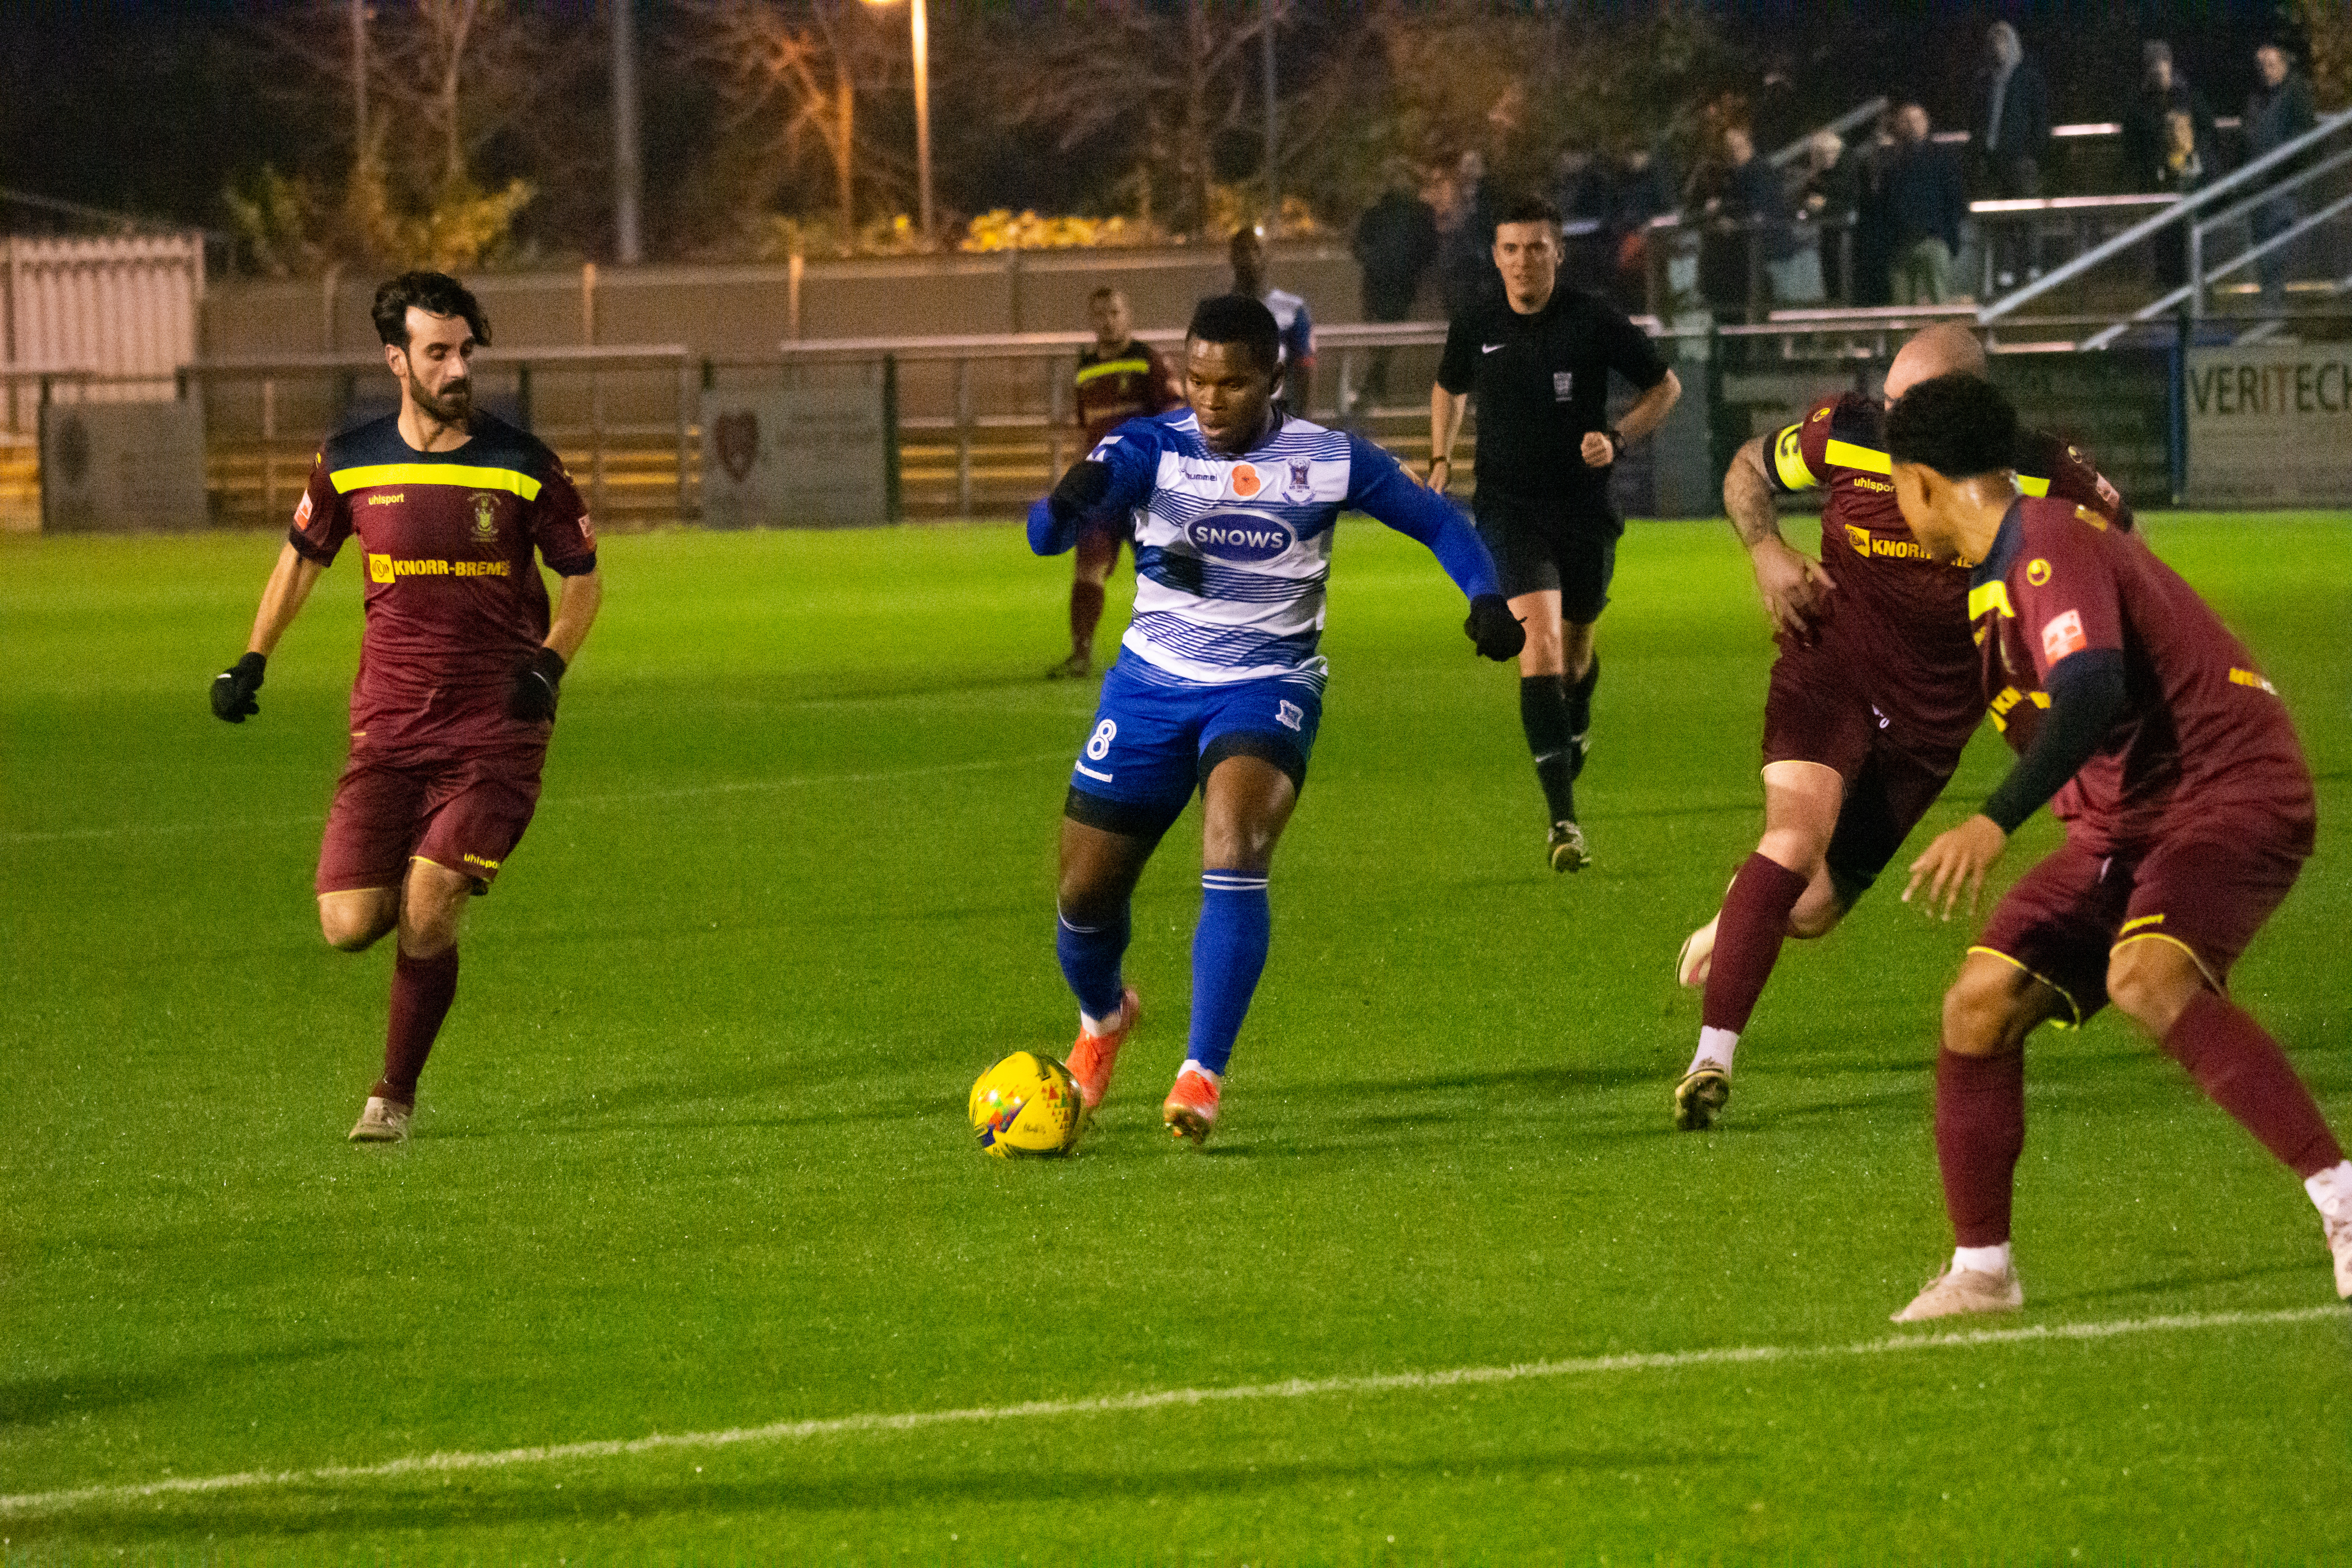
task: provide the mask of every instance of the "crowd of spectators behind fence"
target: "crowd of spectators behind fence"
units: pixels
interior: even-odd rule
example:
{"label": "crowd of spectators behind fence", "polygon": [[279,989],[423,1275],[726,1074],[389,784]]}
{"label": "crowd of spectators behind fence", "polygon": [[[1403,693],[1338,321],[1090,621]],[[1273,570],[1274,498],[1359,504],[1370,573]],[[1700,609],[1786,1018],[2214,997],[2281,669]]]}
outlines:
{"label": "crowd of spectators behind fence", "polygon": [[[1725,94],[1700,107],[1692,167],[1678,184],[1664,149],[1630,139],[1604,151],[1576,147],[1560,154],[1549,195],[1568,217],[1569,275],[1636,310],[1659,302],[1654,267],[1667,243],[1653,221],[1677,213],[1685,234],[1696,232],[1696,291],[1719,318],[1739,319],[1754,309],[1833,303],[1860,306],[1943,302],[1977,289],[1956,276],[1972,198],[2013,201],[2094,191],[2053,189],[2053,117],[2048,79],[2009,22],[1991,24],[1970,89],[1964,141],[1939,140],[1924,105],[1899,101],[1847,138],[1822,129],[1804,140],[1801,154],[1776,166],[1758,127],[1797,132],[1786,74],[1768,69],[1752,91]],[[1475,149],[1433,173],[1393,163],[1383,195],[1359,221],[1354,250],[1364,269],[1365,320],[1403,321],[1431,268],[1449,316],[1500,293],[1489,250],[1498,197]],[[2130,98],[2115,105],[2121,130],[2116,180],[2125,193],[2188,195],[2221,174],[2225,155],[2209,100],[2175,63],[2168,43],[2149,39]],[[2266,43],[2254,53],[2257,84],[2246,101],[2233,153],[2258,159],[2315,125],[2312,89],[2284,47]],[[1989,280],[2004,291],[2039,272],[2031,224],[1979,222]],[[2262,203],[2249,223],[2254,244],[2281,234],[2301,219],[2302,204],[2290,193]],[[2168,289],[2186,279],[2185,229],[2176,226],[2156,246],[2156,276]],[[2278,306],[2293,261],[2286,247],[2257,259],[2264,306]]]}

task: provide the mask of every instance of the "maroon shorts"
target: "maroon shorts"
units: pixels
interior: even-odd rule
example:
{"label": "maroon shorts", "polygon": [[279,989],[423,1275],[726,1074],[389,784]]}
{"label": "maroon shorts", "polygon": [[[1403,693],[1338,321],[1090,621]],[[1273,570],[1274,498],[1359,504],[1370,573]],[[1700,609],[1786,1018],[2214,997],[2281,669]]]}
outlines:
{"label": "maroon shorts", "polygon": [[2295,882],[2309,843],[2308,829],[2279,818],[2251,817],[2201,822],[2194,835],[2163,840],[2135,859],[2081,848],[2071,842],[2036,866],[2001,899],[1973,952],[1984,952],[2007,960],[2062,994],[2079,1025],[2106,1004],[2105,973],[2114,949],[2141,940],[2168,942],[2187,952],[2216,989],[2224,989],[2234,962]]}
{"label": "maroon shorts", "polygon": [[476,893],[484,893],[531,820],[540,793],[544,745],[483,750],[457,759],[394,762],[354,750],[340,780],[327,822],[316,879],[319,893],[400,886],[411,859],[422,859],[472,878]]}
{"label": "maroon shorts", "polygon": [[1825,859],[1840,894],[1849,902],[1870,886],[1947,784],[1958,764],[1969,736],[1920,738],[1904,735],[1874,707],[1853,674],[1857,662],[1831,632],[1808,644],[1784,644],[1772,669],[1767,698],[1762,756],[1765,764],[1796,760],[1829,767],[1839,773],[1846,789]]}

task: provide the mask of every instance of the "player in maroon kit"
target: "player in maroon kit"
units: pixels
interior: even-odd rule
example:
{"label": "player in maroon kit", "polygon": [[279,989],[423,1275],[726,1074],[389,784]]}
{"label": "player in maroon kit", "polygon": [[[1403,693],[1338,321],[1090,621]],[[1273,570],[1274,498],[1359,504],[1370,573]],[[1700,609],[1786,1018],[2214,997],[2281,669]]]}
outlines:
{"label": "player in maroon kit", "polygon": [[[327,822],[316,880],[322,934],[337,949],[355,952],[398,932],[384,1065],[351,1139],[394,1142],[408,1136],[419,1074],[457,989],[458,918],[469,896],[485,893],[532,816],[562,678],[587,635],[602,601],[593,533],[578,492],[548,447],[472,406],[469,357],[490,332],[474,296],[445,274],[411,271],[379,288],[372,313],[402,397],[400,412],[332,437],[322,449],[257,612],[247,654],[211,685],[213,711],[232,723],[256,712],[267,659],[347,537],[357,534],[365,552],[364,636],[351,705],[351,750]],[[564,580],[552,616],[533,552]]]}
{"label": "player in maroon kit", "polygon": [[[1091,450],[1129,418],[1153,416],[1183,401],[1172,372],[1159,353],[1133,337],[1131,311],[1124,294],[1113,287],[1097,289],[1089,299],[1089,315],[1097,342],[1079,353],[1075,380],[1076,414]],[[1091,673],[1094,638],[1105,605],[1105,585],[1123,542],[1131,542],[1132,524],[1125,519],[1092,524],[1081,530],[1076,550],[1070,604],[1071,654],[1046,672],[1049,679],[1086,677]]]}
{"label": "player in maroon kit", "polygon": [[[1984,710],[1965,612],[1967,573],[1929,561],[1906,531],[1894,498],[1882,431],[1887,405],[1848,394],[1822,400],[1796,423],[1747,443],[1725,477],[1725,507],[1748,553],[1780,650],[1770,677],[1763,745],[1766,826],[1758,847],[1734,877],[1717,916],[1685,941],[1677,967],[1683,984],[1705,987],[1700,1042],[1673,1100],[1677,1128],[1709,1128],[1728,1099],[1734,1053],[1787,937],[1819,938],[1833,929],[1871,884],[1949,779]],[[2021,486],[2091,506],[2127,529],[2131,519],[2114,489],[2071,446],[2039,433],[2029,436]],[[1917,332],[1897,353],[1885,382],[1889,405],[1924,380],[1947,374],[1986,374],[1985,353],[1967,329],[1946,323]],[[1827,488],[1818,563],[1783,542],[1773,495]]]}
{"label": "player in maroon kit", "polygon": [[2284,702],[2246,650],[2191,588],[2135,538],[2087,508],[2020,496],[2014,482],[2015,413],[1992,386],[1967,377],[1943,377],[1916,385],[1889,416],[1886,430],[1900,510],[1920,546],[1940,563],[1975,562],[1968,597],[1990,711],[2020,759],[1978,815],[1936,838],[1914,864],[1905,900],[1919,890],[1948,917],[1964,889],[1972,913],[1986,872],[2018,826],[2045,802],[2066,825],[2066,842],[2004,896],[1945,998],[1937,1075],[1936,1143],[1958,1247],[1952,1264],[1895,1318],[1899,1322],[2015,1309],[2023,1301],[2010,1250],[2013,1174],[2024,1136],[2023,1039],[2044,1020],[2078,1026],[2109,999],[2186,1068],[2200,1088],[2298,1174],[2320,1210],[2339,1294],[2352,1300],[2352,1166],[2277,1042],[2226,995],[2231,966],[2292,886],[2315,839],[2314,784]]}

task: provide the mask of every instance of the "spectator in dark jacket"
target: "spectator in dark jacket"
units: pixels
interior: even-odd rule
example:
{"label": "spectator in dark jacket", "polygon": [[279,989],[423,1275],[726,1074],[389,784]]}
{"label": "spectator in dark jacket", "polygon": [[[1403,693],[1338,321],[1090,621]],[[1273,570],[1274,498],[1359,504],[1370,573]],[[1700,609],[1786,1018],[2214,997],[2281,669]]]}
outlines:
{"label": "spectator in dark jacket", "polygon": [[1895,250],[1887,197],[1887,175],[1903,149],[1894,132],[1896,111],[1889,109],[1876,117],[1869,142],[1853,154],[1855,165],[1856,212],[1853,242],[1853,268],[1849,302],[1859,307],[1879,307],[1890,302],[1890,270]]}
{"label": "spectator in dark jacket", "polygon": [[2133,191],[2149,193],[2178,188],[2177,176],[2167,175],[2174,154],[2168,116],[2176,111],[2189,113],[2193,130],[2198,161],[2205,169],[2212,167],[2213,130],[2211,110],[2192,84],[2175,70],[2169,45],[2158,39],[2144,43],[2144,74],[2138,89],[2122,120],[2123,153],[2127,184]]}
{"label": "spectator in dark jacket", "polygon": [[1647,310],[1651,240],[1650,222],[1675,210],[1675,184],[1671,174],[1649,147],[1635,140],[1622,143],[1608,171],[1601,228],[1610,256],[1612,298],[1628,314]]}
{"label": "spectator in dark jacket", "polygon": [[[2313,94],[2306,80],[2294,73],[2290,60],[2279,45],[2264,44],[2254,54],[2260,83],[2248,97],[2242,123],[2251,159],[2260,159],[2315,126]],[[2256,208],[2252,218],[2252,238],[2257,245],[2291,228],[2300,218],[2300,205],[2295,194],[2273,196]],[[2294,241],[2256,259],[2265,310],[2277,310],[2283,303],[2283,289],[2288,274]],[[2288,166],[2274,171],[2263,183],[2273,183],[2294,174],[2291,159]]]}
{"label": "spectator in dark jacket", "polygon": [[2039,168],[2045,156],[2051,131],[2047,88],[2041,69],[2025,56],[2016,29],[2007,21],[1996,21],[1988,31],[1988,61],[1976,81],[1969,137],[1985,195],[2011,200],[2039,196]]}
{"label": "spectator in dark jacket", "polygon": [[1790,225],[1786,193],[1780,172],[1756,153],[1751,131],[1746,125],[1727,125],[1721,134],[1721,161],[1703,211],[1710,222],[1702,271],[1710,277],[1709,298],[1718,310],[1739,311],[1767,301],[1751,298],[1751,285],[1769,281],[1768,298],[1785,303],[1813,302],[1821,297],[1817,256],[1808,290],[1789,267],[1803,249]]}
{"label": "spectator in dark jacket", "polygon": [[1486,179],[1483,155],[1474,148],[1461,154],[1454,178],[1452,198],[1440,216],[1440,281],[1449,319],[1465,314],[1502,296],[1502,281],[1492,257],[1496,223],[1494,197]]}
{"label": "spectator in dark jacket", "polygon": [[[1979,193],[1993,199],[2026,199],[2040,195],[2039,172],[2051,136],[2047,89],[2040,68],[2025,56],[2015,28],[2006,21],[1996,21],[1988,30],[1986,64],[1975,83],[1970,135]],[[1987,218],[1985,237],[1992,249],[1998,287],[2007,289],[2030,265],[2032,218]]]}
{"label": "spectator in dark jacket", "polygon": [[[1817,131],[1807,140],[1802,176],[1793,202],[1799,235],[1813,249],[1819,272],[1817,298],[1847,300],[1851,236],[1860,195],[1859,156],[1849,152],[1837,133],[1825,128]],[[1799,303],[1794,290],[1783,297],[1786,303]]]}
{"label": "spectator in dark jacket", "polygon": [[1923,105],[1906,102],[1897,112],[1895,127],[1897,145],[1885,177],[1883,194],[1892,249],[1888,288],[1894,304],[1945,303],[1951,298],[1950,265],[1959,247],[1966,202],[1959,169],[1946,149],[1930,141],[1930,121]]}
{"label": "spectator in dark jacket", "polygon": [[[1360,216],[1353,235],[1352,252],[1361,269],[1362,314],[1367,322],[1395,322],[1409,320],[1423,278],[1438,254],[1439,237],[1434,209],[1418,195],[1412,169],[1401,160],[1392,160],[1386,169],[1387,187],[1381,198]],[[1360,396],[1373,399],[1385,396],[1391,349],[1374,349]]]}

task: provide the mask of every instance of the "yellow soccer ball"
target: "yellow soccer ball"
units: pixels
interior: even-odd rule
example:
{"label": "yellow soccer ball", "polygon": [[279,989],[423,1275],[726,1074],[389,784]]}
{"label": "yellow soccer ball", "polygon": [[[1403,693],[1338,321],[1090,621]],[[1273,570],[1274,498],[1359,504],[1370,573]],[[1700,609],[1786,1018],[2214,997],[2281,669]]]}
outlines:
{"label": "yellow soccer ball", "polygon": [[1078,1089],[1062,1062],[1023,1050],[1003,1059],[980,1075],[971,1092],[968,1112],[982,1149],[998,1158],[1063,1155],[1075,1146],[1080,1129],[1082,1102]]}

